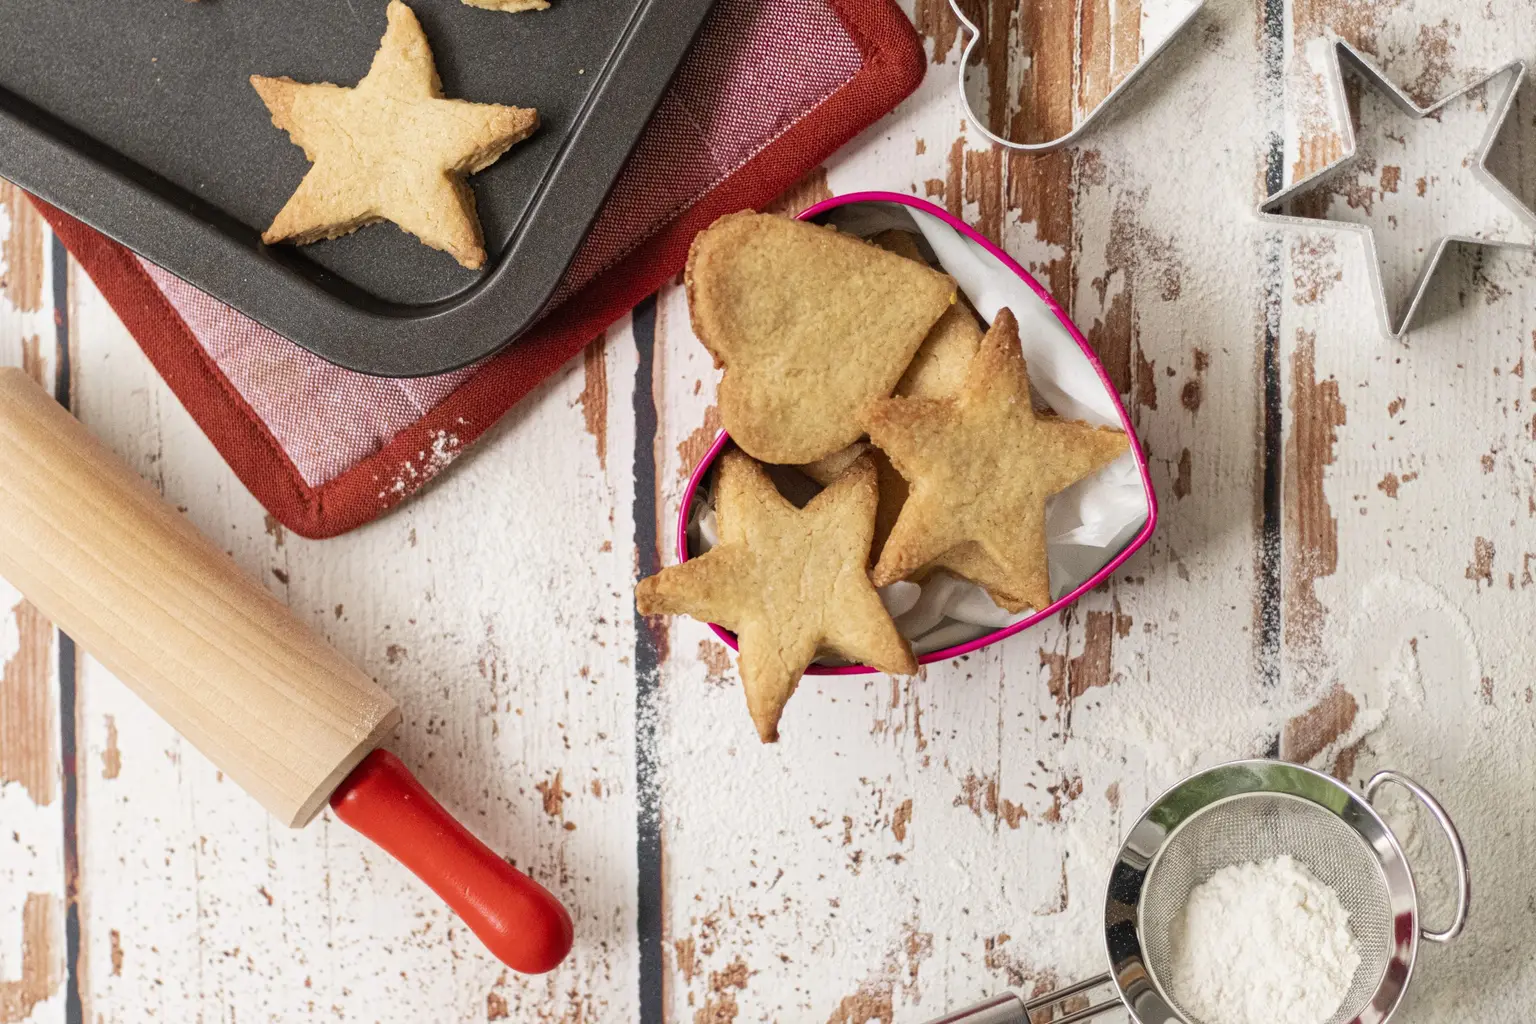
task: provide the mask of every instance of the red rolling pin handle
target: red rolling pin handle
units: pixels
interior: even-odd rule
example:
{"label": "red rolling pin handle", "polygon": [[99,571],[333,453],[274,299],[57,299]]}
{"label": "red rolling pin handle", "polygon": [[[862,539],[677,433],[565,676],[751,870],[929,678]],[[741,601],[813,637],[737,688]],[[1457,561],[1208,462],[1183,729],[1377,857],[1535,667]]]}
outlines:
{"label": "red rolling pin handle", "polygon": [[396,756],[377,748],[347,777],[331,796],[330,805],[343,821],[378,844],[430,886],[456,912],[494,955],[516,971],[533,974],[548,972],[565,959],[573,944],[573,924],[567,911],[549,891],[508,864],[451,816],[431,795]]}

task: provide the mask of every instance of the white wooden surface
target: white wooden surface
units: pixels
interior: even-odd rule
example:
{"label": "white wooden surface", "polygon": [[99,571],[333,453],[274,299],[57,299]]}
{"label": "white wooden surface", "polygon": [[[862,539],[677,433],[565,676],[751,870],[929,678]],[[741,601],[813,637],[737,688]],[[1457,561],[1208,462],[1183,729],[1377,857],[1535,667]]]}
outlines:
{"label": "white wooden surface", "polygon": [[[1533,663],[1536,457],[1536,260],[1520,253],[1449,262],[1431,322],[1400,346],[1377,334],[1359,244],[1339,232],[1276,232],[1252,216],[1271,164],[1288,179],[1329,159],[1333,129],[1306,41],[1328,26],[1369,48],[1422,99],[1433,99],[1513,56],[1536,57],[1536,16],[1523,0],[1211,1],[1191,32],[1082,146],[1040,159],[1008,158],[970,138],[951,93],[959,47],[942,0],[914,0],[935,66],[915,97],[848,147],[784,203],[867,187],[917,192],[958,210],[1038,271],[1101,350],[1149,447],[1165,512],[1158,535],[1110,584],[1049,625],[913,680],[809,680],[790,706],[777,747],[757,744],[725,650],[691,620],[637,630],[630,596],[637,558],[670,547],[680,487],[709,435],[714,370],[689,332],[680,288],[657,298],[650,376],[628,320],[532,396],[439,483],[390,518],[318,544],[285,534],[235,480],[79,269],[63,261],[26,203],[0,191],[0,358],[55,382],[66,342],[72,409],[242,564],[399,697],[407,719],[392,745],[454,812],[566,898],[578,921],[577,953],[547,978],[509,976],[412,877],[328,816],[298,833],[279,828],[83,653],[62,681],[58,640],[8,589],[0,592],[0,1021],[636,1021],[659,983],[665,1021],[916,1022],[1009,985],[1028,992],[1099,969],[1101,885],[1122,830],[1154,792],[1203,763],[1276,751],[1358,780],[1389,764],[1421,779],[1456,815],[1472,853],[1478,899],[1463,943],[1425,951],[1403,1020],[1523,1021],[1536,974],[1523,940],[1536,922]],[[660,933],[639,931],[637,835],[660,828]],[[1499,165],[1531,194],[1536,102],[1517,110]],[[1404,815],[1430,913],[1444,910],[1435,837]],[[634,410],[655,401],[659,432],[638,437]],[[656,521],[635,522],[637,487],[655,491]],[[646,779],[657,810],[639,812]],[[654,679],[636,672],[660,653]]]}

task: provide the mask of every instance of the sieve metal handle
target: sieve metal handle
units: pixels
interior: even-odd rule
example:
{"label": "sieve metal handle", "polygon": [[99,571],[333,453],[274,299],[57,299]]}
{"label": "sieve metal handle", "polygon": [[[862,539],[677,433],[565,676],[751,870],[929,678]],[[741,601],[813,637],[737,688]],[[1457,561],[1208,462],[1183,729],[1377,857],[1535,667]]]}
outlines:
{"label": "sieve metal handle", "polygon": [[1365,799],[1370,802],[1383,784],[1393,782],[1405,789],[1424,805],[1440,826],[1452,849],[1456,872],[1457,896],[1455,916],[1450,926],[1444,930],[1436,931],[1421,927],[1420,935],[1423,940],[1438,943],[1448,943],[1461,935],[1467,920],[1471,895],[1469,863],[1461,838],[1452,820],[1437,800],[1422,787],[1410,778],[1393,770],[1382,770],[1373,775],[1364,788]]}
{"label": "sieve metal handle", "polygon": [[[1106,973],[1056,990],[1026,1001],[1011,992],[1001,995],[930,1021],[928,1024],[1031,1024],[1034,1015],[1071,997],[1108,984],[1112,981],[1112,976]],[[1125,1003],[1120,998],[1111,998],[1053,1020],[1052,1024],[1077,1024],[1112,1010],[1125,1008]]]}

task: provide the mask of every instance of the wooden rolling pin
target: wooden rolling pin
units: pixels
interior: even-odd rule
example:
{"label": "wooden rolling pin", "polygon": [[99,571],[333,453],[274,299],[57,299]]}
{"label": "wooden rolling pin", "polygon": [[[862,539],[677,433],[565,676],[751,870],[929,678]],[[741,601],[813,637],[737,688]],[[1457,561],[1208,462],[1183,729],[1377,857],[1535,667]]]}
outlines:
{"label": "wooden rolling pin", "polygon": [[516,970],[535,973],[553,969],[572,947],[572,923],[564,908],[548,891],[507,864],[454,820],[380,743],[401,720],[393,699],[270,596],[19,370],[0,368],[0,574],[284,824],[306,825],[329,799],[338,816],[381,845],[441,895],[499,958]]}

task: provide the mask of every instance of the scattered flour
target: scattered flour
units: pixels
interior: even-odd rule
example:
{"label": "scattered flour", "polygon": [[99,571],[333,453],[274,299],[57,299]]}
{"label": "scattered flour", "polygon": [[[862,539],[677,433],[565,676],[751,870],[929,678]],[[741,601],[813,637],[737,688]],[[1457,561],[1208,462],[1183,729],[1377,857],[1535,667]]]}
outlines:
{"label": "scattered flour", "polygon": [[402,498],[414,492],[446,468],[461,454],[462,442],[457,435],[440,429],[433,435],[430,448],[418,450],[415,457],[402,462],[395,478],[378,493],[379,499],[386,501]]}
{"label": "scattered flour", "polygon": [[1347,995],[1361,959],[1343,907],[1336,893],[1290,856],[1284,855],[1261,862],[1229,865],[1195,888],[1173,927],[1171,995],[1204,1024],[1323,1024],[1336,1012]]}

